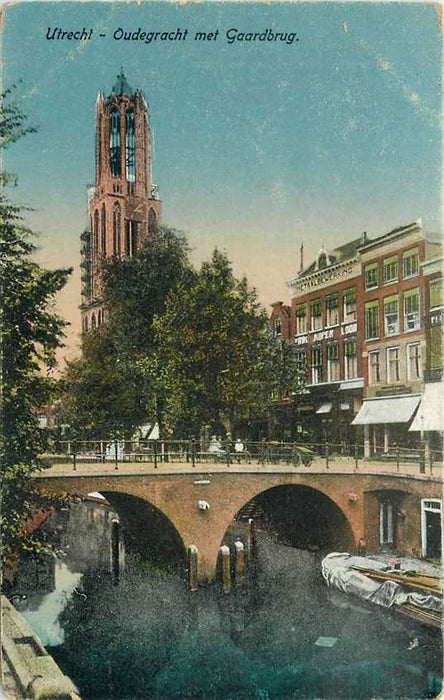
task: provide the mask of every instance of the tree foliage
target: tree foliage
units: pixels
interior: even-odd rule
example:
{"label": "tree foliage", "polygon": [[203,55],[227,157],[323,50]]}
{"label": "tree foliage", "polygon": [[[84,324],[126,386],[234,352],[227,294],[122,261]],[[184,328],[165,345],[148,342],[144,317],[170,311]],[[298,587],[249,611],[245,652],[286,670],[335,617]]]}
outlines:
{"label": "tree foliage", "polygon": [[154,321],[160,357],[169,388],[166,397],[166,409],[171,426],[175,426],[177,431],[196,435],[203,424],[222,424],[228,433],[232,433],[235,421],[253,414],[261,414],[268,405],[275,378],[273,362],[274,352],[269,339],[267,319],[257,300],[256,292],[248,286],[246,279],[236,280],[226,254],[215,250],[211,260],[203,264],[191,283],[178,285],[168,297],[164,313]]}
{"label": "tree foliage", "polygon": [[136,256],[121,259],[113,258],[104,262],[102,276],[103,300],[107,315],[107,325],[83,336],[81,358],[68,364],[60,383],[62,412],[58,421],[69,424],[78,437],[103,439],[112,436],[131,437],[135,428],[149,421],[156,420],[162,427],[163,419],[162,393],[165,386],[158,360],[157,345],[153,329],[153,318],[163,312],[167,295],[179,282],[188,279],[192,273],[188,261],[186,240],[182,234],[166,227],[161,227],[155,236],[150,238]]}
{"label": "tree foliage", "polygon": [[[64,285],[70,273],[70,269],[44,270],[32,258],[35,248],[33,232],[23,224],[22,209],[12,204],[5,193],[5,184],[13,179],[4,173],[1,178],[0,208],[0,318],[2,386],[1,405],[2,423],[1,427],[2,507],[1,521],[4,547],[7,551],[24,545],[27,538],[23,526],[24,520],[34,512],[37,495],[33,491],[30,475],[42,465],[39,457],[44,447],[44,436],[38,425],[36,410],[48,401],[51,382],[43,372],[54,367],[56,349],[62,344],[66,323],[53,308],[54,298]],[[10,99],[10,90],[0,96],[0,140],[2,149],[30,130],[26,126],[25,117]]]}

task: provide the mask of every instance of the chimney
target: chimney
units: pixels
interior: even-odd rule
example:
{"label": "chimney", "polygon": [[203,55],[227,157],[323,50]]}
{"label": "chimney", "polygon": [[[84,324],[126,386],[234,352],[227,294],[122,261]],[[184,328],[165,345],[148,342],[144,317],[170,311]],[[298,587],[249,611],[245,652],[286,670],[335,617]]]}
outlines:
{"label": "chimney", "polygon": [[360,244],[363,245],[367,242],[367,232],[364,231],[361,235],[360,240]]}
{"label": "chimney", "polygon": [[300,247],[300,273],[302,272],[304,268],[303,267],[303,258],[304,244],[302,243]]}

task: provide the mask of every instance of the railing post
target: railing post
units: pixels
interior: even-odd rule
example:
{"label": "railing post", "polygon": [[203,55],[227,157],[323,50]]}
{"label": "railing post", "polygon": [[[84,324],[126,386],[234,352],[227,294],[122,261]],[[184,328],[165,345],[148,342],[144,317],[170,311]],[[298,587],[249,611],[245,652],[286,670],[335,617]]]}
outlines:
{"label": "railing post", "polygon": [[158,465],[157,443],[157,440],[154,440],[153,442],[153,446],[154,464],[154,468],[157,469]]}
{"label": "railing post", "polygon": [[400,449],[398,445],[396,448],[396,462],[397,472],[399,472],[400,468]]}
{"label": "railing post", "polygon": [[420,448],[420,456],[419,469],[420,473],[425,474],[426,454],[426,445],[424,441],[421,441]]}
{"label": "railing post", "polygon": [[354,451],[355,455],[355,470],[358,470],[359,449],[358,446],[359,445],[355,445]]}
{"label": "railing post", "polygon": [[191,441],[191,451],[192,467],[195,467],[196,465],[196,439],[194,436]]}
{"label": "railing post", "polygon": [[327,469],[329,469],[329,444],[330,443],[326,442],[325,447],[326,466]]}
{"label": "railing post", "polygon": [[73,459],[73,470],[76,470],[77,468],[77,446],[75,440],[72,445],[72,449],[73,451],[72,455]]}
{"label": "railing post", "polygon": [[117,471],[118,467],[118,441],[116,438],[114,441],[115,463],[115,468]]}

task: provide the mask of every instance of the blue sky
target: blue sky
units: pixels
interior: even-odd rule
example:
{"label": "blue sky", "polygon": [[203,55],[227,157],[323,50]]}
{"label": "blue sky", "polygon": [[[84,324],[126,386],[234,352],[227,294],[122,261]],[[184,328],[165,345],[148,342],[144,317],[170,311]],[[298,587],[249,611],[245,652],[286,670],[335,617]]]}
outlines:
{"label": "blue sky", "polygon": [[[299,269],[299,245],[304,242],[306,263],[324,243],[328,249],[358,236],[365,229],[371,237],[421,216],[426,230],[440,231],[440,120],[441,36],[434,4],[398,3],[179,4],[167,3],[35,3],[10,5],[6,11],[3,40],[5,86],[22,79],[17,98],[39,131],[10,148],[6,161],[8,169],[20,175],[16,198],[36,209],[27,219],[41,233],[39,259],[47,265],[73,264],[77,270],[61,298],[62,310],[72,323],[70,347],[75,346],[79,325],[79,237],[86,220],[86,185],[94,180],[94,108],[98,90],[108,93],[122,65],[131,85],[142,89],[149,103],[154,134],[154,181],[160,186],[164,222],[187,232],[196,262],[208,257],[216,245],[227,250],[238,274],[246,273],[264,304],[289,299],[286,283]],[[119,27],[134,31],[189,29],[187,42],[153,43],[114,41],[111,34]],[[274,31],[297,32],[298,43],[226,43],[225,31],[233,27],[250,32]],[[47,28],[56,26],[69,30],[92,28],[107,35],[87,42],[46,41]],[[195,31],[220,31],[218,41],[201,44],[192,40]]]}

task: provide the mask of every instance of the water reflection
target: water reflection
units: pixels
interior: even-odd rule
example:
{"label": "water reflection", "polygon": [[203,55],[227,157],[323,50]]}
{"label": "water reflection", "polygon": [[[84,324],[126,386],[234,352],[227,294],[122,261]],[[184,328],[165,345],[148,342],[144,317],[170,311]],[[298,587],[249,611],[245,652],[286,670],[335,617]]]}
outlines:
{"label": "water reflection", "polygon": [[[37,608],[30,597],[26,618],[48,645],[60,644],[51,651],[61,666],[80,688],[83,700],[198,698],[227,700],[254,698],[261,700],[309,698],[435,697],[440,690],[441,644],[436,634],[388,613],[369,608],[328,589],[321,580],[318,554],[279,544],[265,532],[259,533],[257,566],[249,571],[250,582],[226,596],[220,595],[217,587],[208,586],[191,595],[179,575],[168,573],[153,565],[141,564],[128,557],[118,586],[113,586],[110,550],[113,512],[101,504],[75,504],[59,529],[60,521],[53,523],[57,549],[67,555],[56,567],[55,592],[43,595]],[[411,635],[420,637],[420,647],[409,651],[408,644]],[[319,637],[336,639],[333,646],[319,646]]]}

